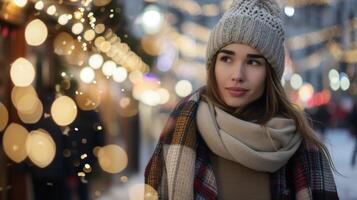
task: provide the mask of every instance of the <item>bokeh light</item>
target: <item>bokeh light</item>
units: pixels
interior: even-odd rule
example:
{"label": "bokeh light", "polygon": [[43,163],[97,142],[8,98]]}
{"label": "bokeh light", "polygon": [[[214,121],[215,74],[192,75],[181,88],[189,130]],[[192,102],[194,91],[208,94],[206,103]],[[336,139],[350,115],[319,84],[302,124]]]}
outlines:
{"label": "bokeh light", "polygon": [[170,98],[170,94],[168,90],[164,88],[161,88],[157,90],[157,91],[160,96],[160,104],[164,104],[168,102]]}
{"label": "bokeh light", "polygon": [[12,91],[11,92],[11,98],[12,102],[16,109],[18,107],[17,105],[21,98],[23,98],[24,95],[30,95],[37,96],[37,94],[35,90],[31,84],[30,86],[24,87],[16,87],[18,86],[13,87]]}
{"label": "bokeh light", "polygon": [[80,79],[85,83],[90,83],[94,80],[95,76],[95,73],[93,69],[89,67],[84,67],[80,72]]}
{"label": "bokeh light", "polygon": [[302,86],[303,82],[303,81],[302,77],[298,74],[293,74],[291,77],[290,83],[292,88],[296,90],[300,88]]}
{"label": "bokeh light", "polygon": [[132,186],[131,186],[129,190],[129,199],[132,200],[155,200],[159,199],[157,191],[152,187],[150,185],[144,184],[136,184]]}
{"label": "bokeh light", "polygon": [[101,67],[103,63],[103,59],[102,55],[98,54],[94,54],[90,56],[89,61],[89,65],[94,69],[99,69]]}
{"label": "bokeh light", "polygon": [[26,151],[28,156],[33,163],[37,166],[41,168],[43,168],[49,165],[53,160],[55,156],[56,150],[56,146],[52,138],[48,132],[42,129],[38,129],[38,130],[31,131],[27,138],[26,145]]}
{"label": "bokeh light", "polygon": [[4,104],[0,102],[0,131],[3,131],[7,125],[8,123],[9,116],[8,111]]}
{"label": "bokeh light", "polygon": [[19,163],[24,160],[27,156],[26,150],[25,146],[28,134],[28,132],[24,127],[20,125],[15,123],[11,123],[7,128],[3,136],[3,146],[5,154],[12,160],[15,162]]}
{"label": "bokeh light", "polygon": [[193,89],[192,90],[192,85],[189,81],[185,80],[180,80],[180,82],[179,80],[175,86],[175,92],[176,92],[178,96],[183,97],[185,97],[191,93]]}
{"label": "bokeh light", "polygon": [[55,5],[52,5],[48,7],[46,12],[47,12],[48,15],[54,15],[55,14],[57,10]]}
{"label": "bokeh light", "polygon": [[73,44],[74,48],[72,49],[70,54],[65,57],[67,62],[73,65],[77,65],[81,66],[87,61],[88,57],[88,56],[87,52],[83,50],[82,45],[83,44],[79,42],[75,40],[74,39]]}
{"label": "bokeh light", "polygon": [[77,108],[75,103],[70,97],[66,96],[61,96],[55,100],[51,107],[51,114],[53,119],[57,124],[61,126],[65,126],[71,124],[75,119],[77,115]]}
{"label": "bokeh light", "polygon": [[122,67],[117,67],[113,72],[112,77],[113,75],[113,80],[116,82],[120,83],[125,81],[127,77],[128,74],[126,68]]}
{"label": "bokeh light", "polygon": [[42,10],[44,7],[44,2],[40,0],[41,1],[38,1],[36,2],[34,7],[35,7],[36,10]]}
{"label": "bokeh light", "polygon": [[16,86],[23,87],[29,86],[33,81],[35,77],[35,71],[33,66],[32,63],[27,60],[27,59],[21,57],[17,59],[16,59],[14,63],[12,65],[10,71],[10,76],[12,81]]}
{"label": "bokeh light", "polygon": [[18,115],[22,122],[29,124],[34,124],[38,122],[41,118],[43,113],[43,106],[41,101],[37,98],[36,97],[36,101],[32,109],[26,112],[24,112],[20,110],[18,110]]}
{"label": "bokeh light", "polygon": [[347,91],[349,89],[350,85],[350,81],[347,75],[345,74],[341,74],[340,86],[343,91]]}
{"label": "bokeh light", "polygon": [[108,145],[99,149],[98,154],[98,159],[100,167],[105,171],[109,173],[118,173],[122,171],[122,170],[126,168],[128,162],[128,158],[126,153],[122,148],[117,145]]}
{"label": "bokeh light", "polygon": [[163,21],[163,17],[158,7],[156,6],[151,5],[151,6],[146,7],[142,16],[142,21],[143,27],[145,32],[149,34],[154,34],[159,32],[161,28]]}
{"label": "bokeh light", "polygon": [[288,6],[287,5],[284,9],[285,14],[290,17],[294,16],[295,10],[293,7]]}
{"label": "bokeh light", "polygon": [[71,35],[66,32],[60,32],[56,37],[54,41],[54,50],[56,54],[61,55],[67,55],[71,54],[74,47],[74,40]]}
{"label": "bokeh light", "polygon": [[72,29],[72,31],[75,35],[79,35],[83,30],[84,29],[83,24],[78,22],[78,23],[73,24]]}
{"label": "bokeh light", "polygon": [[90,29],[86,31],[85,31],[84,35],[84,39],[88,41],[92,41],[95,37],[95,33],[94,30]]}
{"label": "bokeh light", "polygon": [[160,104],[161,100],[160,95],[155,91],[151,90],[148,90],[144,91],[141,95],[141,99],[140,97],[141,102],[142,102],[147,105],[151,106],[155,106],[159,104]]}
{"label": "bokeh light", "polygon": [[102,71],[105,76],[111,76],[114,72],[116,69],[116,63],[114,61],[110,60],[107,61],[103,64]]}
{"label": "bokeh light", "polygon": [[68,14],[62,14],[58,19],[58,23],[61,25],[66,25],[68,23],[69,19]]}
{"label": "bokeh light", "polygon": [[104,6],[110,3],[112,1],[110,0],[93,0],[93,4],[98,7]]}
{"label": "bokeh light", "polygon": [[25,7],[28,1],[26,0],[13,0],[16,6],[21,7]]}
{"label": "bokeh light", "polygon": [[305,83],[299,90],[298,92],[299,96],[299,98],[304,102],[308,102],[306,101],[310,100],[314,93],[314,89],[312,85],[308,83]]}
{"label": "bokeh light", "polygon": [[32,94],[23,94],[19,100],[18,100],[16,105],[14,105],[17,109],[19,111],[24,113],[28,113],[36,108],[39,101],[37,97],[38,96],[36,96]]}
{"label": "bokeh light", "polygon": [[105,30],[105,25],[103,24],[97,24],[95,27],[95,32],[98,34],[100,34],[104,32]]}
{"label": "bokeh light", "polygon": [[75,99],[79,108],[82,110],[86,110],[86,111],[90,110],[94,110],[96,108],[100,105],[100,96],[95,90],[91,90],[87,92],[82,92],[78,93],[75,97]]}

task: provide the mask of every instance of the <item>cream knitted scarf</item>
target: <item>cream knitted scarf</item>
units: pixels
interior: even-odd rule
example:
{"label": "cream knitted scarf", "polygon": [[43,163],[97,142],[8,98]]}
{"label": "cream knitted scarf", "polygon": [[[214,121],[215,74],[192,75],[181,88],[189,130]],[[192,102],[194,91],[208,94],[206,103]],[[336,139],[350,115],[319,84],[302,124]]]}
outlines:
{"label": "cream knitted scarf", "polygon": [[279,117],[272,118],[265,127],[258,124],[238,119],[226,112],[205,102],[201,101],[197,113],[197,123],[199,131],[209,148],[216,154],[224,158],[241,164],[254,170],[266,172],[274,172],[287,163],[289,159],[295,152],[298,148],[302,140],[300,135],[297,133],[294,121],[290,119]]}

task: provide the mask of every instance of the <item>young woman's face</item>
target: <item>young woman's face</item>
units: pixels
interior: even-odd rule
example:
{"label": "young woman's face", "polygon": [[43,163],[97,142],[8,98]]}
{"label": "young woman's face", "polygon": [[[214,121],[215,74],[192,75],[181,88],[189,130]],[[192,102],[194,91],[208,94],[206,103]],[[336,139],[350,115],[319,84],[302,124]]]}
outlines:
{"label": "young woman's face", "polygon": [[220,96],[225,103],[230,107],[239,108],[243,107],[247,105],[261,97],[264,91],[265,87],[267,61],[257,50],[247,45],[235,43],[233,43],[224,47],[218,51],[215,67],[215,75]]}

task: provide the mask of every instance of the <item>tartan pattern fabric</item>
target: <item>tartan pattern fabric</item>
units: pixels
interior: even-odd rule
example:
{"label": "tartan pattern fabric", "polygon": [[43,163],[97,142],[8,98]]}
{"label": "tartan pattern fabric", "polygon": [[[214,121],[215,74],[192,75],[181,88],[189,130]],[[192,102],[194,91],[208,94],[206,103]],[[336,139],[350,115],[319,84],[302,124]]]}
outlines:
{"label": "tartan pattern fabric", "polygon": [[[195,117],[199,102],[200,92],[198,91],[179,102],[171,114],[161,135],[152,157],[147,166],[145,172],[145,183],[153,187],[158,193],[160,199],[193,199],[197,200],[206,199],[217,199],[217,187],[215,178],[209,157],[210,151],[198,131]],[[325,155],[316,147],[303,142],[300,147],[286,165],[270,175],[271,199],[276,200],[290,200],[294,199],[301,200],[309,199],[320,200],[333,200],[338,199],[336,188],[332,172]]]}

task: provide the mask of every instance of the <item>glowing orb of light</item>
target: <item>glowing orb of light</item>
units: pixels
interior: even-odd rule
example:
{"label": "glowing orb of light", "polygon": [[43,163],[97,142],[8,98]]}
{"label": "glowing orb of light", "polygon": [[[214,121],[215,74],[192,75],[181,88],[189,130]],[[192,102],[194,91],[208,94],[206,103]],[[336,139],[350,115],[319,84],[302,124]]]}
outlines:
{"label": "glowing orb of light", "polygon": [[31,131],[27,139],[26,144],[26,151],[28,156],[32,162],[36,165],[41,168],[43,168],[49,165],[53,160],[55,156],[56,150],[56,146],[52,138],[49,133],[44,130],[40,129],[32,131]]}
{"label": "glowing orb of light", "polygon": [[154,200],[158,199],[158,194],[156,190],[149,185],[145,184],[137,184],[130,187],[129,192],[129,199],[132,200],[142,199],[149,200]]}
{"label": "glowing orb of light", "polygon": [[3,146],[5,154],[12,160],[18,163],[19,163],[24,160],[27,156],[25,145],[27,139],[28,133],[28,132],[24,127],[20,125],[15,123],[11,123],[7,128],[3,136]]}
{"label": "glowing orb of light", "polygon": [[70,55],[75,47],[74,41],[71,35],[66,32],[60,32],[56,37],[54,41],[54,50],[56,54],[61,55]]}
{"label": "glowing orb of light", "polygon": [[38,46],[42,44],[46,39],[48,34],[47,25],[46,27],[45,23],[38,19],[34,19],[36,20],[33,20],[26,26],[25,31],[25,39],[27,43],[28,44],[32,46]]}
{"label": "glowing orb of light", "polygon": [[98,159],[100,167],[105,171],[109,173],[118,173],[127,167],[128,159],[126,152],[120,147],[116,145],[108,145],[99,149],[98,154]]}
{"label": "glowing orb of light", "polygon": [[35,71],[33,66],[32,63],[27,60],[27,59],[20,57],[12,64],[10,71],[10,76],[12,81],[16,86],[23,87],[29,86],[33,81],[35,77]]}
{"label": "glowing orb of light", "polygon": [[6,109],[5,105],[0,102],[0,131],[3,131],[5,128],[8,122],[9,117],[7,107]]}
{"label": "glowing orb of light", "polygon": [[95,76],[95,73],[93,69],[89,67],[84,67],[80,72],[80,79],[85,83],[90,83],[94,80]]}
{"label": "glowing orb of light", "polygon": [[25,7],[27,3],[27,0],[14,0],[15,5],[19,7]]}
{"label": "glowing orb of light", "polygon": [[66,96],[61,96],[55,100],[51,107],[51,114],[53,119],[57,124],[61,126],[65,126],[68,125],[74,121],[77,115],[77,107],[75,103],[70,97]]}

